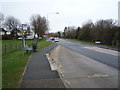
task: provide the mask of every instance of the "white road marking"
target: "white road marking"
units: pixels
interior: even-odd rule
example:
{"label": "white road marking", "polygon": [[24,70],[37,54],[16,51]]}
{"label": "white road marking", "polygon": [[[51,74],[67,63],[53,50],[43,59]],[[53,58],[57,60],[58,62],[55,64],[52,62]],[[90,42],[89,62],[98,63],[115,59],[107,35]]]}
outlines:
{"label": "white road marking", "polygon": [[71,42],[67,41],[69,42],[66,43],[77,44],[73,42]]}
{"label": "white road marking", "polygon": [[67,80],[64,81],[69,85],[70,85],[70,82]]}
{"label": "white road marking", "polygon": [[116,56],[118,56],[118,51],[110,50],[101,48],[95,47],[82,47],[84,48],[93,50],[104,53]]}
{"label": "white road marking", "polygon": [[103,75],[99,74],[95,74],[91,76],[88,76],[88,78],[100,77],[108,77],[110,75]]}
{"label": "white road marking", "polygon": [[[84,48],[93,50],[104,53],[116,56],[118,56],[118,51],[110,50],[97,47],[82,47]],[[73,42],[70,42],[68,41],[67,43],[68,43],[74,44],[79,45]]]}

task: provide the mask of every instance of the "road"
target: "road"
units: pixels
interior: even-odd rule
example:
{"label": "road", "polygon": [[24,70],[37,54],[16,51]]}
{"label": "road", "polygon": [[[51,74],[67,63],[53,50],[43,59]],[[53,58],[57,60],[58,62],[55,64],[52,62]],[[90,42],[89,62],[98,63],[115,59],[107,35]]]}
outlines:
{"label": "road", "polygon": [[59,44],[74,51],[79,53],[85,56],[90,58],[101,62],[114,67],[117,68],[118,68],[118,52],[116,51],[110,50],[99,48],[95,46],[87,44],[84,44],[79,42],[75,42],[69,41],[62,39],[60,39],[59,42]]}
{"label": "road", "polygon": [[118,88],[118,54],[117,54],[118,52],[116,51],[104,49],[91,45],[81,43],[73,42],[62,39],[60,39],[58,43],[60,46],[54,50],[51,54],[52,58],[55,60],[58,72],[59,72],[64,83],[67,87],[74,88]]}

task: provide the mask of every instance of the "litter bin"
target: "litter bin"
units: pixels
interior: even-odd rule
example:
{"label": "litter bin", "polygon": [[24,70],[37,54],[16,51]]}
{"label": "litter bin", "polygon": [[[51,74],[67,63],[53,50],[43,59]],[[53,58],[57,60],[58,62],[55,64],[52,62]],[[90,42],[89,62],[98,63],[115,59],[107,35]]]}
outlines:
{"label": "litter bin", "polygon": [[34,43],[32,44],[33,52],[35,52],[37,51],[37,43]]}

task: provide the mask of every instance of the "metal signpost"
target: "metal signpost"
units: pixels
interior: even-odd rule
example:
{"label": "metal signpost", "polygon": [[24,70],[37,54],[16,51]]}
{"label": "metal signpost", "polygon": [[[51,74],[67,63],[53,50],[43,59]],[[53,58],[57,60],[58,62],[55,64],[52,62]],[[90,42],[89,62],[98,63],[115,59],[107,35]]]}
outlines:
{"label": "metal signpost", "polygon": [[25,43],[24,34],[24,30],[20,30],[20,32],[22,35],[22,44],[23,54],[24,56],[24,49]]}
{"label": "metal signpost", "polygon": [[22,24],[22,30],[20,30],[20,32],[22,35],[22,44],[23,50],[23,54],[24,56],[24,51],[25,43],[25,39],[24,34],[27,29],[26,27],[24,29],[24,26],[27,26],[26,24]]}

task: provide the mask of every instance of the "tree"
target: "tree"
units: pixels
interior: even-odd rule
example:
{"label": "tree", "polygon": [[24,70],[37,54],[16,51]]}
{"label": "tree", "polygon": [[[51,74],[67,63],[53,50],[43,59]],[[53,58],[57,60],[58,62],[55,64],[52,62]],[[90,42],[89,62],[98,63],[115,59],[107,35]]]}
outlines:
{"label": "tree", "polygon": [[92,39],[92,30],[94,26],[94,25],[90,19],[86,24],[83,25],[79,33],[79,38],[80,40],[91,41]]}
{"label": "tree", "polygon": [[96,30],[95,31],[96,35],[95,36],[96,40],[100,40],[103,44],[111,45],[112,43],[113,38],[115,34],[113,33],[115,33],[117,29],[115,29],[116,25],[116,21],[115,23],[113,19],[107,19],[105,20],[100,20],[96,22],[95,27]]}
{"label": "tree", "polygon": [[64,33],[63,33],[66,39],[67,38],[74,38],[75,40],[76,34],[76,28],[73,26],[68,26],[70,27],[65,27],[64,29]]}
{"label": "tree", "polygon": [[12,16],[8,16],[6,19],[4,24],[6,27],[7,28],[10,30],[11,30],[11,36],[17,36],[18,29],[16,28],[20,25],[20,21]]}
{"label": "tree", "polygon": [[41,17],[41,16],[37,14],[38,15],[34,15],[30,18],[31,22],[31,26],[32,25],[34,29],[34,33],[38,35],[39,38],[39,36],[43,37],[43,36],[48,29],[48,25],[47,21],[45,17]]}
{"label": "tree", "polygon": [[120,33],[119,26],[118,27],[116,23],[118,23],[112,19],[107,19],[105,20],[101,19],[103,20],[99,20],[94,23],[90,20],[89,20],[85,23],[84,24],[81,28],[79,26],[76,30],[74,27],[66,27],[65,26],[64,31],[63,35],[64,33],[64,38],[70,38],[75,39],[73,38],[81,40],[86,41],[92,42],[99,41],[103,44],[108,45],[112,45],[112,41],[113,43],[114,41],[118,43],[119,46],[120,40],[118,38]]}
{"label": "tree", "polygon": [[67,27],[64,28],[64,33],[63,34],[65,39],[66,37],[66,35]]}
{"label": "tree", "polygon": [[59,30],[58,35],[58,37],[62,38],[61,37],[61,32]]}
{"label": "tree", "polygon": [[79,38],[80,28],[79,26],[76,31],[76,35],[75,39],[78,39]]}

